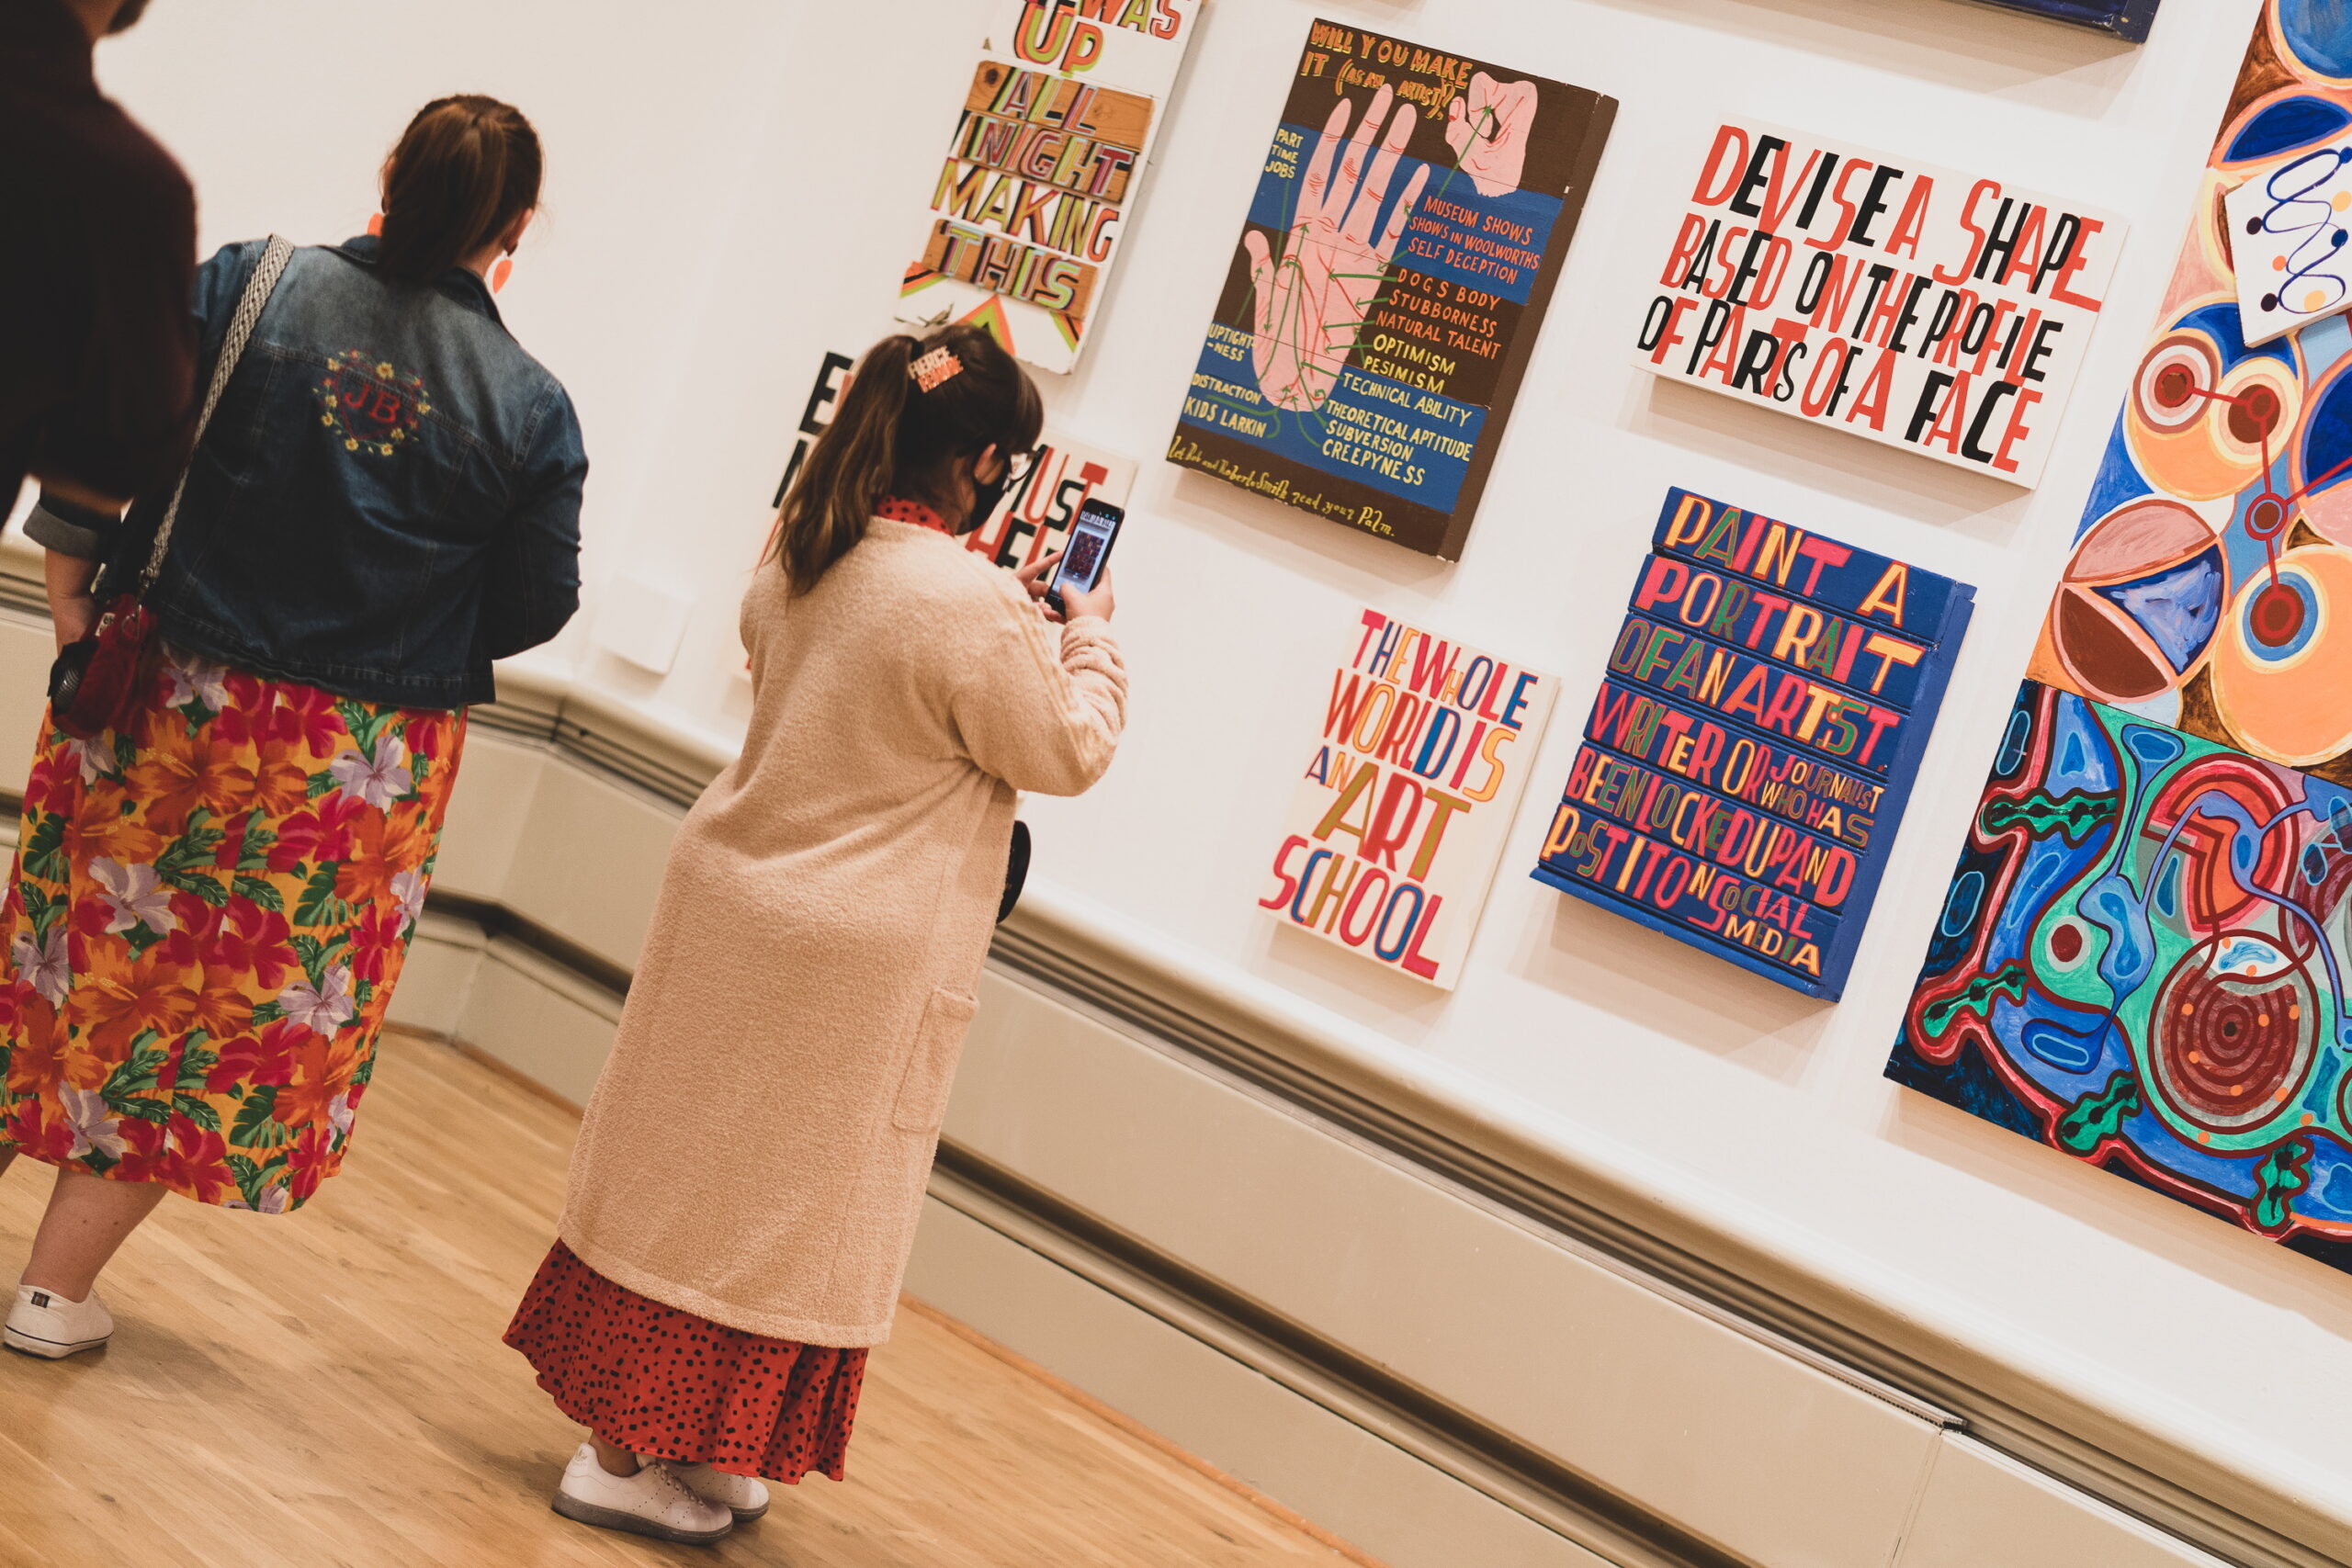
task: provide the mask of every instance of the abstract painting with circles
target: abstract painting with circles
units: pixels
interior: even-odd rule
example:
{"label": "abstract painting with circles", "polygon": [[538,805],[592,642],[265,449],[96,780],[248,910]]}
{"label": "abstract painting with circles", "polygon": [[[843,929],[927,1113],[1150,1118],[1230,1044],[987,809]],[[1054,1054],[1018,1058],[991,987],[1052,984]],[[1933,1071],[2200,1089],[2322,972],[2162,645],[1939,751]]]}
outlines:
{"label": "abstract painting with circles", "polygon": [[[1993,769],[1888,1071],[1894,1079],[2337,1267],[2352,1271],[2352,331],[2330,273],[2346,213],[2335,200],[2338,146],[2352,144],[2352,16],[2338,0],[2266,0],[2161,317],[2138,369]],[[2290,308],[2297,320],[2272,333],[2261,316]]]}

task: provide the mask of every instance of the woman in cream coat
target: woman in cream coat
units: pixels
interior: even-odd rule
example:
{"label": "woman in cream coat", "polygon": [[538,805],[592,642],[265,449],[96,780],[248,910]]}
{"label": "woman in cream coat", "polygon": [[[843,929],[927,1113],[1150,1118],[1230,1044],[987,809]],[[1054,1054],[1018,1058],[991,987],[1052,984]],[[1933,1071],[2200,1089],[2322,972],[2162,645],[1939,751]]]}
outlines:
{"label": "woman in cream coat", "polygon": [[1016,579],[963,546],[1037,443],[1042,409],[1025,373],[981,330],[959,326],[871,350],[785,505],[775,548],[741,608],[755,700],[742,754],[705,793],[679,832],[616,1043],[585,1116],[558,1239],[506,1335],[563,1412],[589,1427],[553,1504],[570,1517],[668,1539],[709,1541],[767,1506],[759,1476],[793,1483],[813,1469],[839,1478],[866,1348],[886,1339],[1005,875],[1017,790],[1075,795],[1107,768],[1123,728],[1125,686],[1107,587],[1068,596],[1066,622],[1043,607],[1040,566]]}

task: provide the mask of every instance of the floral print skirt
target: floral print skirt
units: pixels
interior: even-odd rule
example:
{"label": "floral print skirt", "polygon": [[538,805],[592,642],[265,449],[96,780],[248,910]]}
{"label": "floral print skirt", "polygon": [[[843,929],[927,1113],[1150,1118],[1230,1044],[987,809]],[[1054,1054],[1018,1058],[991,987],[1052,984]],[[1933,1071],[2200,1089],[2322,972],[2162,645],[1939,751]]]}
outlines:
{"label": "floral print skirt", "polygon": [[136,716],[120,730],[81,742],[44,723],[22,810],[18,853],[0,915],[10,964],[0,994],[0,1142],[38,1161],[112,1179],[155,1183],[204,1202],[277,1213],[299,1207],[340,1167],[372,1068],[376,1039],[420,912],[464,736],[464,714],[379,705],[209,663],[167,647]]}

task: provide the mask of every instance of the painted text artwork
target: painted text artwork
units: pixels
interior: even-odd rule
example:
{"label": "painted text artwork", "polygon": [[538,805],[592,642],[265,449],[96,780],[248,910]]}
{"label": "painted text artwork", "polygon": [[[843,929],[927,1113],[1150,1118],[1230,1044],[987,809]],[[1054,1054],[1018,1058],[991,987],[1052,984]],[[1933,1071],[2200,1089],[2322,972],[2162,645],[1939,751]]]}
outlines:
{"label": "painted text artwork", "polygon": [[[2265,0],[2161,314],[2129,391],[1982,800],[1888,1072],[1897,1081],[2343,1269],[2352,1269],[2352,330],[2326,295],[2337,209],[2329,185],[2352,126],[2352,21],[2334,0]],[[2281,293],[2308,320],[2252,344],[2264,300]],[[2294,227],[2309,217],[2322,242],[2297,257]],[[2273,210],[2301,189],[2316,206],[2300,218]],[[2265,213],[2262,237],[2238,220]]]}
{"label": "painted text artwork", "polygon": [[[1091,498],[1125,506],[1138,468],[1136,462],[1047,431],[1044,434],[1034,463],[1009,489],[991,515],[965,537],[967,547],[1005,568],[1018,570],[1062,548],[1080,507]],[[854,362],[844,355],[827,353],[795,429],[795,446],[771,505],[779,508],[850,382]]]}
{"label": "painted text artwork", "polygon": [[1169,451],[1170,460],[1330,520],[1446,559],[1459,558],[1614,114],[1614,101],[1577,88],[1340,24],[1316,21],[1271,148]]}
{"label": "painted text artwork", "polygon": [[910,324],[972,321],[987,327],[1018,357],[1043,369],[1067,373],[1076,366],[1135,205],[1182,62],[1196,32],[1200,0],[992,0],[994,22],[933,188],[922,243],[901,283],[899,317]]}
{"label": "painted text artwork", "polygon": [[1750,121],[1718,128],[1677,226],[1640,324],[1636,362],[1657,374],[2030,488],[2038,483],[2104,301],[2126,230],[2120,219],[1992,179],[1917,164]]}
{"label": "painted text artwork", "polygon": [[1306,768],[1260,904],[1276,919],[1441,989],[1454,989],[1558,688],[1557,680],[1366,608],[1350,629],[1332,677],[1320,733],[1304,752]]}
{"label": "painted text artwork", "polygon": [[1534,874],[1540,880],[1805,993],[1833,999],[1840,995],[1973,604],[1969,586],[1679,489],[1670,492]]}

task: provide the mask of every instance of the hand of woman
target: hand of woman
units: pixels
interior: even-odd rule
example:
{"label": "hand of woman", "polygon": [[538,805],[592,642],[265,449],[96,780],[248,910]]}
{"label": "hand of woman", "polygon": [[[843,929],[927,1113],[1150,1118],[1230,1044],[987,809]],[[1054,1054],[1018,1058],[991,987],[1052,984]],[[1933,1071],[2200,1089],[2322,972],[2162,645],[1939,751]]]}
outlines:
{"label": "hand of woman", "polygon": [[1069,620],[1091,615],[1109,621],[1115,611],[1111,573],[1105,569],[1094,587],[1087,592],[1071,588],[1063,590],[1061,594]]}
{"label": "hand of woman", "polygon": [[1057,551],[1020,569],[1015,576],[1038,609],[1041,615],[1051,624],[1061,625],[1063,617],[1055,612],[1046,601],[1052,572],[1061,559],[1061,552]]}
{"label": "hand of woman", "polygon": [[45,583],[58,647],[61,650],[87,634],[96,619],[97,609],[91,592],[97,563],[51,550],[45,553]]}

